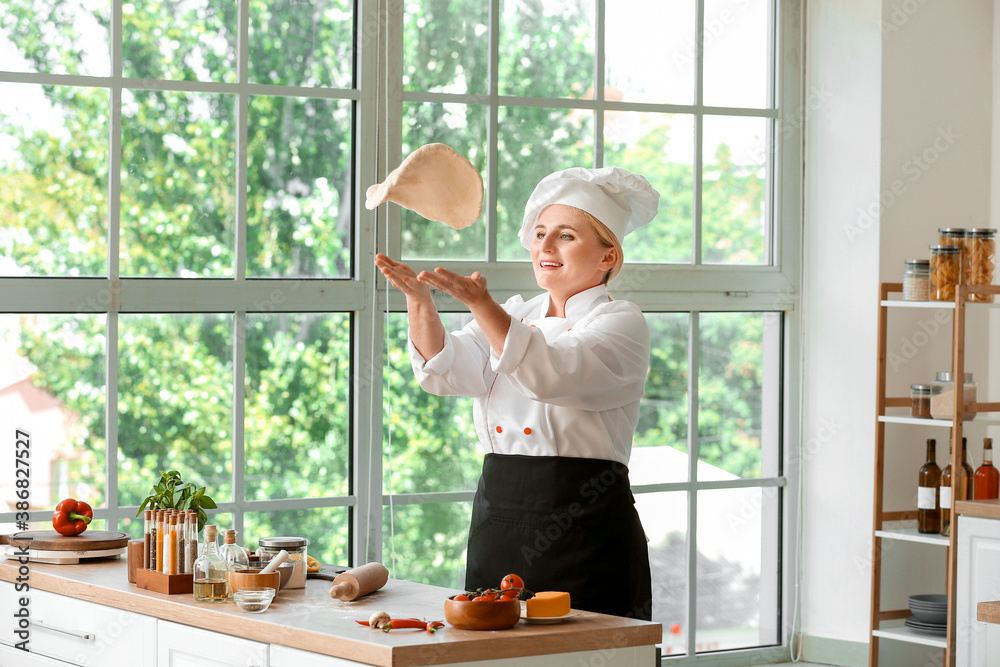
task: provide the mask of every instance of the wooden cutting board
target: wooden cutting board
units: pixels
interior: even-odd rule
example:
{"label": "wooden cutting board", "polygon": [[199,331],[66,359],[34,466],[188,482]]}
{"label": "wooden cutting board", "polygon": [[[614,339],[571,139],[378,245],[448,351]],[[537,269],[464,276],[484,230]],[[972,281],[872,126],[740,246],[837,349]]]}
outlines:
{"label": "wooden cutting board", "polygon": [[3,536],[6,543],[16,547],[42,551],[76,551],[80,552],[97,551],[127,547],[129,537],[126,533],[111,531],[94,531],[88,530],[78,536],[64,536],[53,530],[46,531],[25,531]]}

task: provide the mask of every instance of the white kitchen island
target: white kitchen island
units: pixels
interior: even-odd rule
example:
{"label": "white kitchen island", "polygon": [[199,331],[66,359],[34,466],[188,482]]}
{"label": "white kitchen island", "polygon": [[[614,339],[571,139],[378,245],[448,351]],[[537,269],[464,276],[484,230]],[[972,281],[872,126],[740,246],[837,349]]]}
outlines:
{"label": "white kitchen island", "polygon": [[[0,561],[0,615],[7,620],[7,628],[0,627],[0,665],[63,667],[67,665],[142,666],[231,665],[265,667],[347,667],[351,665],[410,667],[461,663],[486,667],[622,667],[655,667],[656,645],[662,638],[661,624],[580,611],[574,617],[557,624],[527,624],[524,620],[506,631],[466,631],[447,626],[434,634],[413,630],[382,632],[355,623],[382,609],[394,617],[414,617],[443,621],[444,601],[454,590],[392,579],[381,590],[352,603],[329,598],[329,581],[308,580],[306,588],[280,591],[268,610],[257,615],[241,611],[234,602],[210,604],[195,602],[191,594],[167,595],[137,588],[127,581],[126,562],[122,559],[67,565],[28,563],[28,592],[15,591],[20,565],[12,560]],[[15,634],[22,597],[27,598],[30,655],[14,647],[21,639]]]}

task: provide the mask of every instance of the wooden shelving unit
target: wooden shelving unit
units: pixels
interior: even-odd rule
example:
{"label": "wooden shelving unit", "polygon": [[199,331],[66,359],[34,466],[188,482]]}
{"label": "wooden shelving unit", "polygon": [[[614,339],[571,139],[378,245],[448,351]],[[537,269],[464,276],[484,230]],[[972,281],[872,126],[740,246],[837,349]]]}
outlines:
{"label": "wooden shelving unit", "polygon": [[[902,283],[881,283],[879,294],[878,349],[873,534],[869,667],[878,667],[879,639],[902,641],[941,648],[944,652],[944,666],[949,667],[955,665],[955,602],[953,594],[956,576],[957,513],[953,503],[952,529],[949,537],[921,534],[914,527],[901,525],[916,520],[917,510],[883,512],[883,490],[885,459],[885,424],[910,424],[951,429],[950,461],[959,460],[963,429],[963,420],[924,419],[887,415],[887,408],[910,407],[911,397],[886,397],[887,334],[889,310],[893,308],[924,308],[953,309],[952,330],[951,369],[954,377],[963,378],[965,370],[965,333],[967,298],[969,294],[1000,294],[1000,286],[981,286],[961,285],[956,287],[955,302],[921,302],[890,300],[890,295],[902,293]],[[881,606],[881,580],[883,540],[902,540],[946,548],[946,590],[949,595],[947,636],[940,637],[916,632],[907,627],[882,627],[883,622],[903,620],[911,615],[909,609],[884,610]],[[968,411],[976,411],[978,423],[1000,423],[998,419],[984,418],[983,413],[1000,413],[1000,403],[964,403],[963,391],[956,391],[952,414],[961,415]],[[974,307],[989,306],[995,304],[970,304]],[[953,475],[953,486],[958,480],[958,475]]]}

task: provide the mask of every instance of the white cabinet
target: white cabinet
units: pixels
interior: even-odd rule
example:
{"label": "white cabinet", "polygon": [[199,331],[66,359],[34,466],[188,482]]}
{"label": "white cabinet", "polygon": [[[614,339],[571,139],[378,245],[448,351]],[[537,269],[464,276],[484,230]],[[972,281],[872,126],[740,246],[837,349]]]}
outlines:
{"label": "white cabinet", "polygon": [[[30,635],[28,645],[31,653],[59,660],[72,665],[127,665],[139,667],[155,667],[155,656],[150,649],[155,643],[156,634],[155,619],[139,614],[35,589],[22,593],[15,592],[13,584],[4,583],[3,601],[0,610],[4,618],[12,618],[15,608],[20,608],[20,598],[27,597]],[[18,657],[25,657],[25,652],[14,649]],[[31,664],[19,661],[11,664]]]}
{"label": "white cabinet", "polygon": [[157,620],[156,667],[269,667],[269,645],[267,644],[231,636],[162,620]]}
{"label": "white cabinet", "polygon": [[270,667],[365,667],[362,663],[302,650],[281,645],[270,644]]}
{"label": "white cabinet", "polygon": [[[1000,520],[966,516],[962,514],[959,518],[957,575],[956,582],[956,633],[957,637],[956,656],[956,667],[984,667],[997,664],[996,660],[1000,653],[1000,625],[978,622],[977,617],[977,602],[1000,600]],[[988,656],[992,656],[992,662],[988,661]]]}
{"label": "white cabinet", "polygon": [[0,665],[6,666],[29,667],[68,667],[70,663],[65,662],[15,648],[6,645],[0,644]]}

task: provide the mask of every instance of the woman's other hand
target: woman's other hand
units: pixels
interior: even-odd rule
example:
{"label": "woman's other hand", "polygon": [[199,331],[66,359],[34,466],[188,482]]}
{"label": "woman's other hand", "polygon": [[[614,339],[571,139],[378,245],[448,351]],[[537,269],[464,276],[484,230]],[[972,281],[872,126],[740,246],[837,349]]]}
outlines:
{"label": "woman's other hand", "polygon": [[402,262],[396,261],[383,254],[377,254],[375,258],[375,264],[391,285],[405,294],[408,298],[427,299],[431,298],[431,290],[429,286],[418,279],[416,272],[408,265]]}

